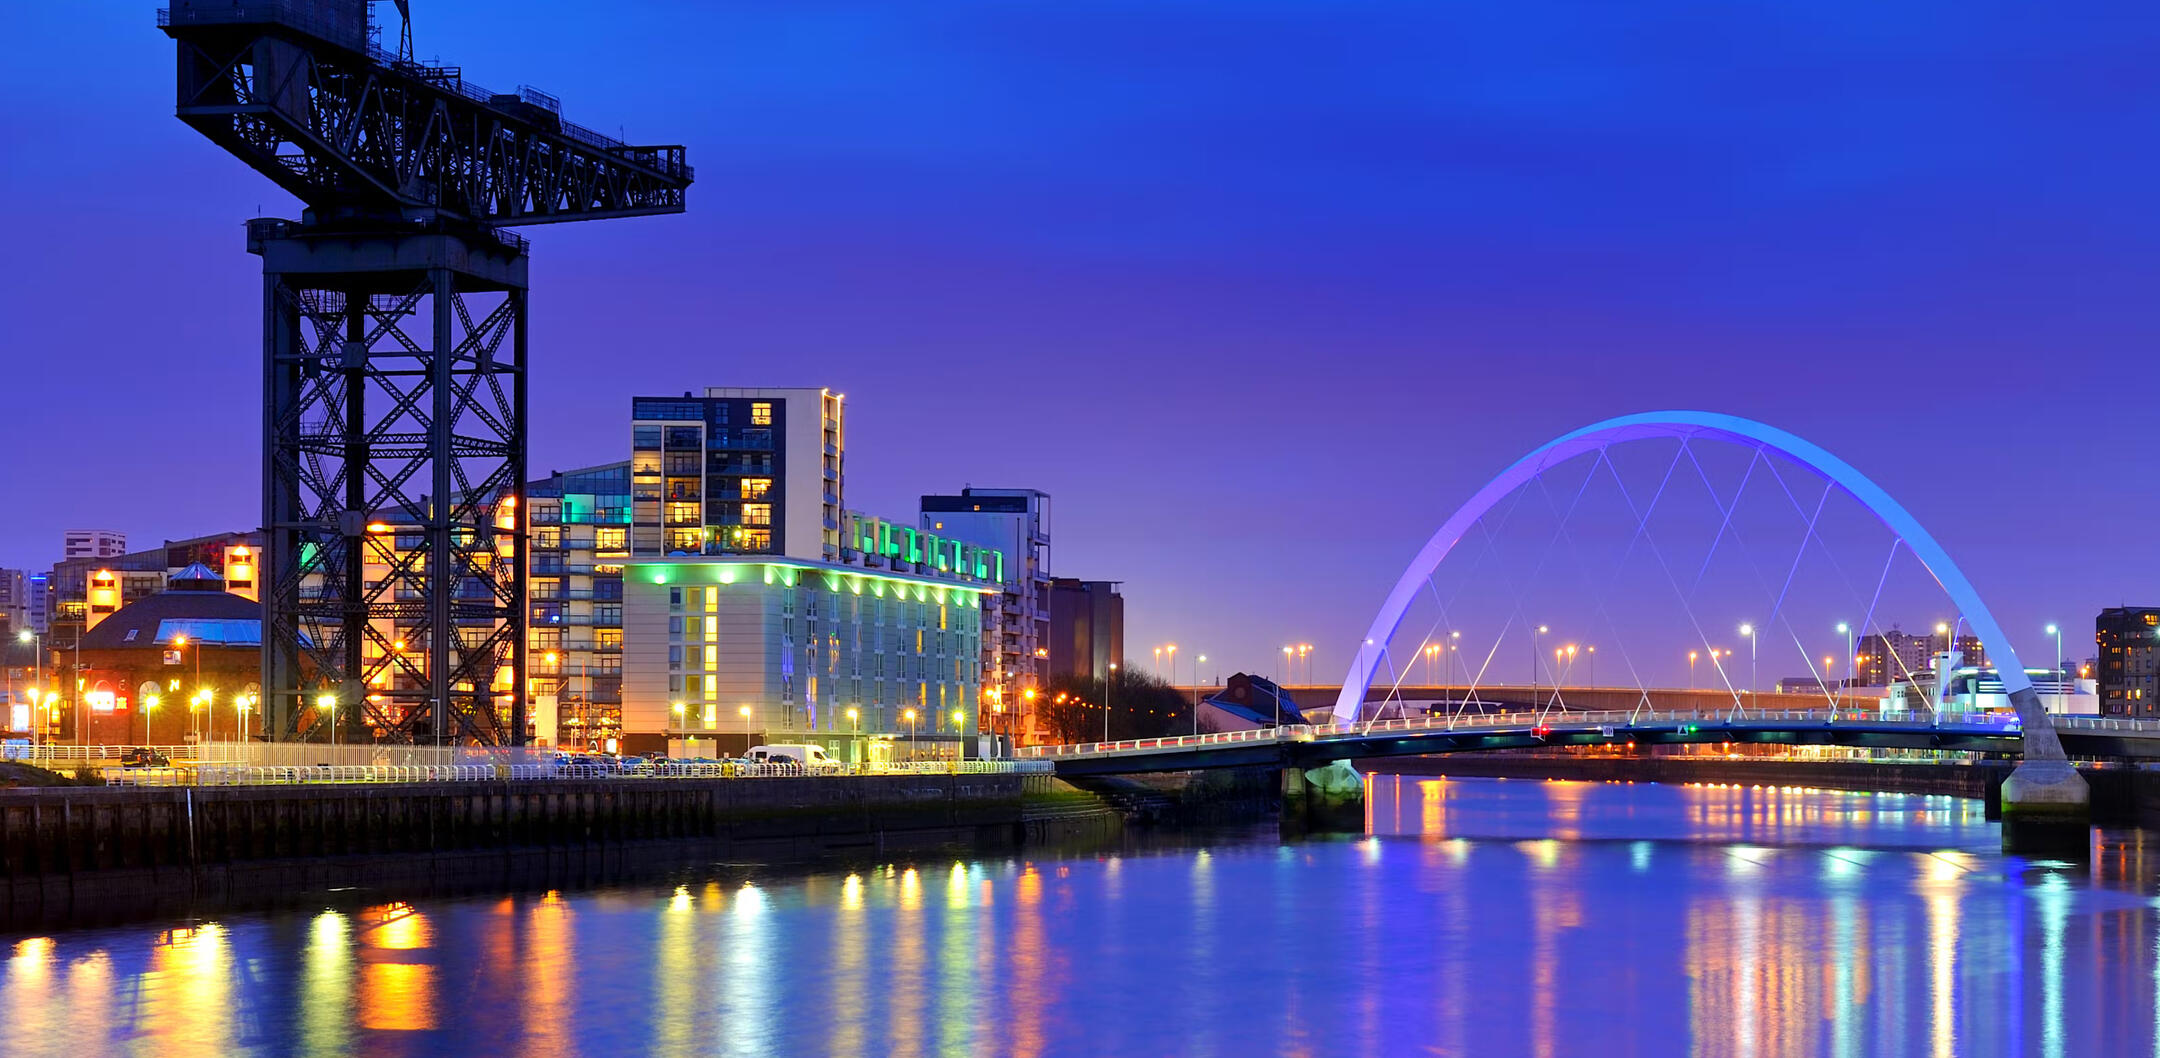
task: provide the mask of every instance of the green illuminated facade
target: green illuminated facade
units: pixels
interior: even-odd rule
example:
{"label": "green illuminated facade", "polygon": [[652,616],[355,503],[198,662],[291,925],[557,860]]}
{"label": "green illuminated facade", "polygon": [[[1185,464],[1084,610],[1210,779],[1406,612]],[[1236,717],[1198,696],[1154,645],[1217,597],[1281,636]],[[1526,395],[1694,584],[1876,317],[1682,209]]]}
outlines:
{"label": "green illuminated facade", "polygon": [[979,728],[981,604],[996,583],[975,576],[977,568],[995,568],[995,553],[979,556],[972,547],[944,548],[942,557],[960,570],[939,570],[940,551],[926,548],[914,562],[905,548],[882,569],[836,563],[725,557],[690,557],[631,562],[625,571],[624,751],[680,755],[732,755],[755,743],[818,742],[842,760],[964,755]]}

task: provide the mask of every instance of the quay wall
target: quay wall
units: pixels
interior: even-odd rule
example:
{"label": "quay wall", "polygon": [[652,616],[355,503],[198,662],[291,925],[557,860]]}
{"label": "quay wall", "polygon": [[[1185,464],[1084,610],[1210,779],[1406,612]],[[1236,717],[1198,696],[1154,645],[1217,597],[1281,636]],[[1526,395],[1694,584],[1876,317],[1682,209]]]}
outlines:
{"label": "quay wall", "polygon": [[303,893],[350,885],[488,888],[513,877],[607,876],[640,859],[771,862],[938,846],[1005,846],[1116,832],[1123,821],[1116,809],[1047,775],[905,775],[731,779],[607,779],[171,787],[56,787],[0,789],[0,922],[75,917],[103,906],[240,901],[252,894]]}

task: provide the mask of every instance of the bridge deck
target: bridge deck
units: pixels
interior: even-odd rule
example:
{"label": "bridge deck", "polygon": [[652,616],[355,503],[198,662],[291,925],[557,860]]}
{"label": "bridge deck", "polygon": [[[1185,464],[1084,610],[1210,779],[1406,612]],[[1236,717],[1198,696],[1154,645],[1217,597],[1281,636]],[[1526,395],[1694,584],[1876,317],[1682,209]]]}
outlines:
{"label": "bridge deck", "polygon": [[[1750,711],[1722,710],[1539,712],[1446,715],[1339,725],[1309,725],[1075,745],[1026,747],[1020,756],[1053,760],[1059,774],[1098,774],[1259,766],[1307,766],[1354,758],[1584,745],[1733,742],[1929,749],[2016,754],[2022,735],[2016,715],[2005,712],[1969,713],[1890,712],[1828,709]],[[2052,719],[2068,753],[2080,757],[2160,759],[2160,722],[2061,715]]]}

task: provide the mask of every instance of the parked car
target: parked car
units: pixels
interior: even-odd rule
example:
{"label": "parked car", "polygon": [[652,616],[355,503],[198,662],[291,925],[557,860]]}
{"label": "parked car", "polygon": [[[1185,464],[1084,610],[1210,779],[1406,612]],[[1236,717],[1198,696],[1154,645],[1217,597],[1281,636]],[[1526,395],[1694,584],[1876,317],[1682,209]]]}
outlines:
{"label": "parked car", "polygon": [[171,762],[166,756],[146,747],[139,747],[126,750],[123,757],[123,768],[169,767]]}
{"label": "parked car", "polygon": [[752,762],[774,764],[793,765],[807,772],[825,772],[842,770],[843,765],[826,754],[823,747],[815,744],[777,744],[752,747],[747,755]]}

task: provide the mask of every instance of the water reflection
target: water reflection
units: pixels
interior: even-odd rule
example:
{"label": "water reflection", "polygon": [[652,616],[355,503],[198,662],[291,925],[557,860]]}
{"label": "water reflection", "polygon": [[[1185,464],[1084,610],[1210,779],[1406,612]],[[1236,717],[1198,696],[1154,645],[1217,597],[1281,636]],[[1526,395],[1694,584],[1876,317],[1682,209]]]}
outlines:
{"label": "water reflection", "polygon": [[78,1057],[100,1053],[671,1055],[1515,1054],[1868,1055],[2108,1055],[2152,1052],[2160,983],[2153,847],[2142,834],[2107,835],[2090,866],[2005,860],[1975,806],[1955,801],[1778,789],[1393,780],[1372,784],[1376,835],[1283,844],[1262,833],[1192,848],[1135,846],[1118,855],[1032,853],[1021,858],[903,860],[793,876],[727,866],[661,886],[229,917],[170,929],[121,929],[13,939],[0,946],[0,1053]]}

